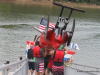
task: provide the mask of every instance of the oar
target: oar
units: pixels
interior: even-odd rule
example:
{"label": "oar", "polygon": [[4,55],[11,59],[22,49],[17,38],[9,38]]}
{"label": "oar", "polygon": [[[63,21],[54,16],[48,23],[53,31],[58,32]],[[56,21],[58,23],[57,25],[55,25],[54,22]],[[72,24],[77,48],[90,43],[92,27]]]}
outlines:
{"label": "oar", "polygon": [[38,30],[35,36],[34,41],[35,41],[38,33]]}

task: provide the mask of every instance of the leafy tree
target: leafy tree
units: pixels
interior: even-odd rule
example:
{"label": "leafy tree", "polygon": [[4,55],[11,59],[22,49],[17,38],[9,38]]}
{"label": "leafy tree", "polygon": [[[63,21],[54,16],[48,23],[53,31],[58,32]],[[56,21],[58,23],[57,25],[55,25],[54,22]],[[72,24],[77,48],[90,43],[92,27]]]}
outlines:
{"label": "leafy tree", "polygon": [[87,3],[100,5],[100,0],[54,0],[57,1],[62,2],[63,1],[67,2],[68,1],[73,2],[84,3],[84,2]]}

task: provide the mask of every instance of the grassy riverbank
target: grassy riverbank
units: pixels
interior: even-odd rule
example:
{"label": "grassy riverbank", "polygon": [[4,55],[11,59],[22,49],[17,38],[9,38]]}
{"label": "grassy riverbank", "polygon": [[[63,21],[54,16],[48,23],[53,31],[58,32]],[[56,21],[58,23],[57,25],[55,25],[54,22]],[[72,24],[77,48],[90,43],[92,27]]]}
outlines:
{"label": "grassy riverbank", "polygon": [[[59,2],[59,3],[64,5],[72,7],[76,7],[89,8],[96,8],[100,9],[100,6],[95,4],[91,4],[83,3],[78,3],[66,2]],[[8,0],[2,1],[0,0],[2,2],[11,2],[19,4],[37,4],[48,5],[52,6],[52,1],[6,1]],[[58,3],[58,2],[57,2],[57,3]]]}

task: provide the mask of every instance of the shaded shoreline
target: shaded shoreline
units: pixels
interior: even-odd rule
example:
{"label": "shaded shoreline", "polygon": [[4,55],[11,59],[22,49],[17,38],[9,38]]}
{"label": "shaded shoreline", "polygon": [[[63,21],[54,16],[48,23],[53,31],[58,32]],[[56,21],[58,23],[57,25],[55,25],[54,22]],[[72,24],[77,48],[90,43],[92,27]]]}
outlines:
{"label": "shaded shoreline", "polygon": [[[95,8],[93,9],[97,8],[95,9],[100,9],[100,6],[95,4],[90,4],[82,3],[78,3],[66,2],[67,3],[63,2],[56,2],[70,7],[76,7],[89,8]],[[12,3],[10,2],[17,4],[24,4],[22,5],[27,4],[36,4],[47,5],[52,6],[53,5],[52,2],[48,1],[8,1],[4,0],[6,1],[0,1],[1,2],[8,2]]]}

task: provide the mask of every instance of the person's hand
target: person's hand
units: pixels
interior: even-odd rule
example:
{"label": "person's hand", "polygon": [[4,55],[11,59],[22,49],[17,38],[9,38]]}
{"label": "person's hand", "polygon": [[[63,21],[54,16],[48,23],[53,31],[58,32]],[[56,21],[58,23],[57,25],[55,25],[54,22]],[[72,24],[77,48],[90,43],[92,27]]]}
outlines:
{"label": "person's hand", "polygon": [[40,33],[39,38],[41,35]]}
{"label": "person's hand", "polygon": [[64,46],[64,51],[69,51],[65,48]]}
{"label": "person's hand", "polygon": [[29,43],[29,46],[31,46],[31,43]]}
{"label": "person's hand", "polygon": [[45,52],[47,50],[47,46],[45,46]]}
{"label": "person's hand", "polygon": [[55,50],[55,48],[56,47],[52,46],[52,49]]}

